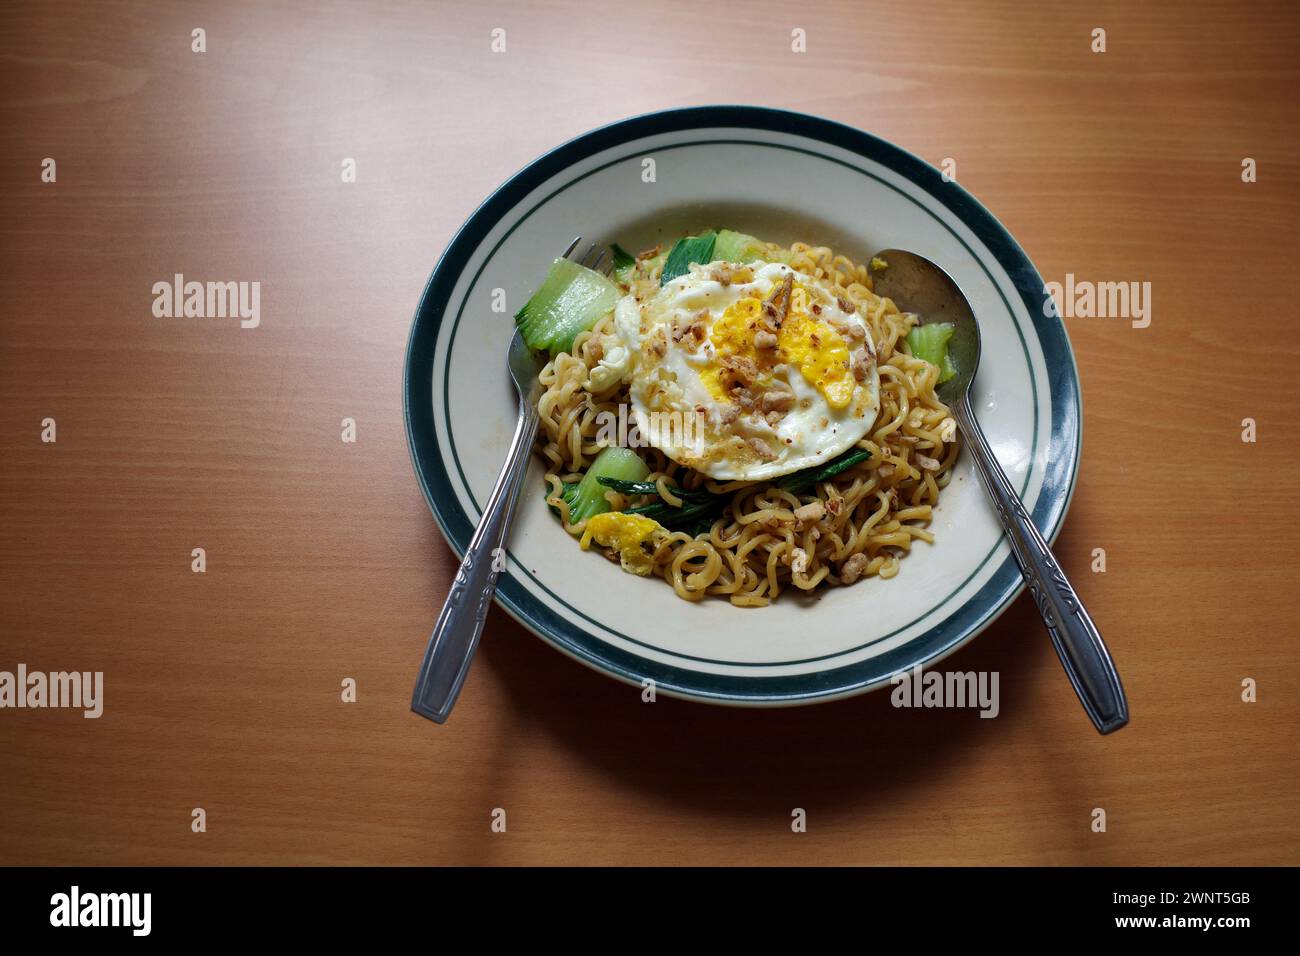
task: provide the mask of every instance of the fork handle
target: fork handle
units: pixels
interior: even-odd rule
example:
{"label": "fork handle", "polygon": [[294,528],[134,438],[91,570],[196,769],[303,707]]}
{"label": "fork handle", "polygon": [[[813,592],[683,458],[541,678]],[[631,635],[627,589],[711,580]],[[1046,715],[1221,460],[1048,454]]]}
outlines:
{"label": "fork handle", "polygon": [[1011,545],[1011,551],[1041,615],[1062,664],[1082,704],[1098,731],[1105,735],[1125,725],[1129,718],[1127,701],[1115,666],[1106,646],[1078,596],[1003,471],[975,419],[967,398],[952,405],[953,415],[968,441],[975,461]]}
{"label": "fork handle", "polygon": [[486,616],[495,592],[500,569],[505,560],[496,561],[497,549],[505,546],[517,496],[527,470],[530,452],[538,427],[539,415],[533,402],[521,400],[518,421],[505,462],[462,561],[428,643],[412,698],[412,710],[438,723],[445,722],[460,692],[479,641]]}

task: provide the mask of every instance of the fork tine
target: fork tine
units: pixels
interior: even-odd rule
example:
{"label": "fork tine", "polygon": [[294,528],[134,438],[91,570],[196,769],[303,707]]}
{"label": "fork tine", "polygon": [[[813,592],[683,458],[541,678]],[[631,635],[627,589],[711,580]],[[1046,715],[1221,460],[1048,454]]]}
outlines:
{"label": "fork tine", "polygon": [[560,258],[563,259],[567,259],[573,251],[579,244],[582,238],[581,236],[576,236],[571,242],[562,254]]}
{"label": "fork tine", "polygon": [[602,249],[588,268],[593,269],[591,270],[604,272],[602,265],[608,250]]}
{"label": "fork tine", "polygon": [[590,244],[580,260],[581,264],[590,268],[590,261],[593,253],[596,247],[596,242],[593,240]]}

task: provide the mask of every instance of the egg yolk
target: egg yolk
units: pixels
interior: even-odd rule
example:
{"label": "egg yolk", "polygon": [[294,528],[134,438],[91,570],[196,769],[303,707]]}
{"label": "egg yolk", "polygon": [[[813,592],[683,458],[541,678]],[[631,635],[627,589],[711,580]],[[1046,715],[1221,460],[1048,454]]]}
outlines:
{"label": "egg yolk", "polygon": [[[853,397],[855,381],[851,374],[848,344],[834,329],[808,316],[808,293],[803,287],[796,286],[792,291],[790,312],[776,335],[781,360],[795,366],[809,383],[822,394],[832,409],[847,408]],[[718,360],[728,356],[749,358],[761,369],[775,357],[770,351],[763,355],[753,345],[754,327],[761,315],[762,303],[758,298],[745,298],[731,305],[714,321],[710,336]],[[723,370],[719,361],[701,372],[701,378],[712,395],[719,400],[729,400],[721,380]]]}
{"label": "egg yolk", "polygon": [[642,549],[642,545],[663,527],[653,519],[621,512],[606,512],[589,517],[580,541],[580,547],[586,551],[593,539],[602,546],[611,548],[618,552],[623,570],[639,575],[648,575],[653,567],[653,558]]}
{"label": "egg yolk", "polygon": [[783,324],[778,334],[779,346],[787,362],[798,367],[804,378],[824,396],[831,407],[837,409],[847,408],[852,400],[856,380],[850,375],[849,350],[843,338],[827,325],[810,319],[806,314],[792,314]]}

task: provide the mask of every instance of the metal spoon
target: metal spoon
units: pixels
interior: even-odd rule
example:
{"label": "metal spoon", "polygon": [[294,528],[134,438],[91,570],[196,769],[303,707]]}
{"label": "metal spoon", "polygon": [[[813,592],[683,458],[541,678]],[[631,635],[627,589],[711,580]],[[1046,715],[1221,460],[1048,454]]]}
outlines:
{"label": "metal spoon", "polygon": [[938,396],[947,404],[964,436],[1009,540],[1013,554],[1074,689],[1097,730],[1106,735],[1128,723],[1127,703],[1117,671],[1103,640],[1039,530],[1035,526],[994,455],[975,419],[969,393],[980,359],[981,344],[979,328],[969,304],[953,279],[941,267],[921,256],[892,248],[876,254],[886,267],[872,272],[875,293],[892,299],[900,309],[917,314],[922,324],[947,321],[955,326],[949,345],[949,356],[957,372],[937,389]]}

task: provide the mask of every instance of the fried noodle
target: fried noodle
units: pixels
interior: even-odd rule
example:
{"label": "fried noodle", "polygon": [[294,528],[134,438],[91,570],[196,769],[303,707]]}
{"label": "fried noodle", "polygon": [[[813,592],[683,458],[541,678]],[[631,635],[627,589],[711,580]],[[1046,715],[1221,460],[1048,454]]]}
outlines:
{"label": "fried noodle", "polygon": [[[880,379],[880,407],[874,426],[856,446],[871,451],[870,458],[798,495],[780,487],[776,481],[720,482],[676,463],[654,448],[639,449],[665,502],[680,505],[671,488],[699,489],[730,496],[730,502],[705,535],[673,531],[658,537],[653,552],[653,573],[667,581],[681,599],[696,601],[708,596],[725,597],[735,606],[764,606],[791,587],[806,592],[822,587],[847,585],[867,577],[894,578],[915,541],[935,540],[926,528],[960,451],[949,408],[935,395],[939,369],[908,353],[905,338],[917,317],[900,312],[891,300],[874,295],[868,268],[826,248],[796,243],[786,251],[793,270],[819,278],[853,302],[867,323],[875,346]],[[619,405],[629,403],[628,386],[620,382],[598,395],[582,387],[599,358],[598,338],[614,331],[612,314],[575,339],[572,351],[557,356],[541,371],[540,426],[537,448],[546,466],[547,501],[560,515],[566,531],[579,536],[587,522],[569,524],[569,508],[561,496],[564,483],[578,481],[603,447],[596,440],[601,412],[617,416]],[[613,510],[620,511],[639,502],[612,490],[605,492]],[[796,516],[797,510],[815,502],[822,504],[822,517],[813,518]]]}

